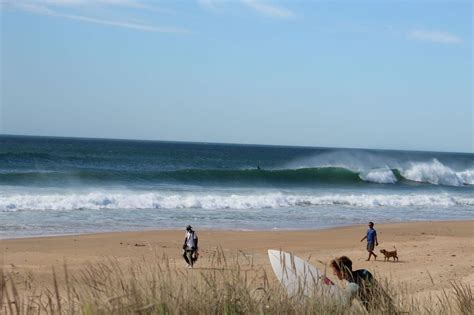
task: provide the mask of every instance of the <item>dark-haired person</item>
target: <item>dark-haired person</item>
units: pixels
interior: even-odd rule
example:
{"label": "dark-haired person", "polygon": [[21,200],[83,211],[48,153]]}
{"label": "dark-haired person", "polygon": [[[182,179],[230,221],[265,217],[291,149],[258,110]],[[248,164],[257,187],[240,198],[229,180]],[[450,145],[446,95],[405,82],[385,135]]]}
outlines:
{"label": "dark-haired person", "polygon": [[198,238],[197,234],[192,228],[189,224],[186,228],[186,232],[183,247],[184,252],[183,253],[183,258],[185,259],[188,268],[193,268],[194,263],[197,261],[198,255]]}
{"label": "dark-haired person", "polygon": [[352,270],[352,261],[346,256],[341,256],[331,261],[330,266],[332,269],[335,276],[340,280],[345,280],[351,283],[357,284],[358,288],[357,297],[369,313],[375,310],[390,314],[396,314],[397,312],[394,306],[391,298],[383,289],[374,278],[372,274],[367,269]]}
{"label": "dark-haired person", "polygon": [[374,252],[375,246],[378,246],[377,233],[375,229],[372,227],[374,227],[374,223],[373,222],[369,222],[369,229],[367,230],[367,234],[361,240],[361,242],[367,239],[367,250],[369,254],[367,261],[370,261],[371,256],[373,255],[375,260],[376,260],[377,256]]}

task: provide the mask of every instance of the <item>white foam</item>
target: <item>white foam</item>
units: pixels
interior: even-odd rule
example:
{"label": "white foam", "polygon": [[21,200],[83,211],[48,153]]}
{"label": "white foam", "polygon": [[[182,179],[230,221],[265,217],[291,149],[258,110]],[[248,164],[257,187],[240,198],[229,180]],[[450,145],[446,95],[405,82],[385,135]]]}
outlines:
{"label": "white foam", "polygon": [[464,184],[464,180],[454,171],[450,168],[444,165],[436,159],[434,159],[430,162],[422,162],[410,163],[409,167],[401,171],[401,175],[405,178],[412,181],[430,183],[435,185],[439,185],[460,186]]}
{"label": "white foam", "polygon": [[376,170],[372,170],[365,172],[360,173],[359,176],[362,180],[370,182],[385,184],[392,184],[397,182],[397,178],[396,177],[390,169],[374,169]]}
{"label": "white foam", "polygon": [[474,206],[474,197],[457,196],[448,194],[330,194],[313,195],[276,193],[244,194],[166,193],[158,192],[148,193],[128,192],[97,192],[99,193],[30,195],[20,194],[6,195],[0,196],[0,211],[43,210],[75,210],[88,209],[92,210],[111,209],[189,209],[193,208],[204,209],[253,209],[326,206],[346,206],[356,208],[366,208],[389,207],[395,208],[408,207],[445,207],[460,206],[469,207]]}
{"label": "white foam", "polygon": [[456,173],[459,179],[462,180],[463,183],[469,185],[474,185],[474,171],[472,168],[471,170],[467,170],[460,172],[458,172]]}

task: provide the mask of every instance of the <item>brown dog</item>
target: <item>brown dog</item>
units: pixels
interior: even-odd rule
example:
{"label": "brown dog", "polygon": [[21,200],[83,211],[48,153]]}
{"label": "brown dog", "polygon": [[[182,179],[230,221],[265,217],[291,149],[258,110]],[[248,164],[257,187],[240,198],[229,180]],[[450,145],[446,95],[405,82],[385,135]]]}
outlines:
{"label": "brown dog", "polygon": [[384,249],[381,249],[380,251],[384,256],[384,261],[387,261],[392,257],[395,262],[395,258],[398,262],[398,257],[396,247],[395,250],[391,251],[388,251]]}

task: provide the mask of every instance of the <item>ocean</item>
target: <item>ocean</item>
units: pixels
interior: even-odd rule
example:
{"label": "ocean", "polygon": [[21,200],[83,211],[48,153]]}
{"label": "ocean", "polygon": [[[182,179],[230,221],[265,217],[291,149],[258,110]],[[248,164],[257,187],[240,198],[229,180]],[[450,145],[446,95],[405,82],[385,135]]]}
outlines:
{"label": "ocean", "polygon": [[12,238],[114,231],[162,229],[182,229],[190,223],[196,229],[266,230],[315,229],[364,223],[371,221],[378,223],[427,220],[474,220],[474,154],[331,148],[222,144],[17,136],[0,136],[0,238]]}

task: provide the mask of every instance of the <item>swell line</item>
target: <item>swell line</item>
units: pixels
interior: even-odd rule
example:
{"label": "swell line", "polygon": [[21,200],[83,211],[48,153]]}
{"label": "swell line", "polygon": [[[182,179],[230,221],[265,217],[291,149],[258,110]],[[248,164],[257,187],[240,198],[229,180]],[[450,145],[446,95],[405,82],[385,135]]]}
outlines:
{"label": "swell line", "polygon": [[198,184],[225,184],[248,185],[268,184],[285,185],[339,184],[356,185],[371,183],[383,184],[424,183],[435,185],[447,185],[452,186],[473,185],[473,171],[456,172],[431,172],[425,169],[412,168],[405,170],[383,168],[364,171],[356,171],[341,167],[319,167],[317,168],[283,169],[270,170],[256,169],[231,169],[227,170],[209,169],[186,169],[171,171],[148,171],[101,169],[84,169],[67,171],[17,170],[0,171],[0,184],[57,183],[82,183],[86,184],[103,183],[153,183]]}

